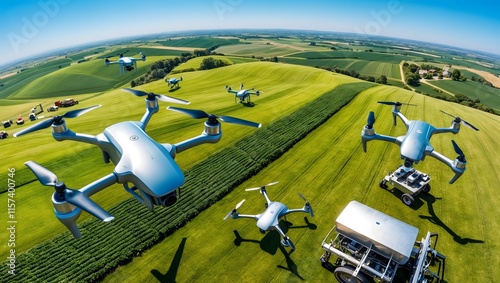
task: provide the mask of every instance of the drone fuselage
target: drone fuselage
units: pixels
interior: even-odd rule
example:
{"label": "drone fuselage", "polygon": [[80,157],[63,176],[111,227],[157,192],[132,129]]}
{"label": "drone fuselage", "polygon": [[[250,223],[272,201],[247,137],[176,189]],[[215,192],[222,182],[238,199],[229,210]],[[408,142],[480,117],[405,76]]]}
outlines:
{"label": "drone fuselage", "polygon": [[410,160],[415,163],[417,163],[425,158],[424,151],[432,151],[433,149],[429,142],[435,128],[428,123],[421,121],[408,121],[408,130],[406,135],[401,137],[397,138],[401,140],[400,148],[401,158]]}
{"label": "drone fuselage", "polygon": [[269,230],[269,228],[275,226],[279,224],[279,218],[288,210],[287,206],[279,202],[270,202],[268,205],[267,209],[261,214],[257,216],[258,220],[257,221],[257,227],[265,231]]}
{"label": "drone fuselage", "polygon": [[148,136],[141,128],[141,123],[137,122],[123,122],[113,125],[105,129],[101,137],[105,137],[113,146],[113,152],[105,151],[116,166],[114,170],[118,183],[124,183],[128,182],[132,183],[141,190],[154,197],[161,197],[170,193],[179,187],[184,183],[184,176],[182,171],[171,156],[172,146],[159,144]]}

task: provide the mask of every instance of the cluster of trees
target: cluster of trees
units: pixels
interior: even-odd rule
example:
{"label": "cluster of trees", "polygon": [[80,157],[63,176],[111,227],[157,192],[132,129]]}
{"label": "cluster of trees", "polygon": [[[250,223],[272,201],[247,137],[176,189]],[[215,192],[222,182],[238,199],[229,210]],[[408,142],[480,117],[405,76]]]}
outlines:
{"label": "cluster of trees", "polygon": [[456,81],[461,81],[463,82],[467,80],[467,78],[461,74],[461,73],[458,69],[454,69],[451,75],[451,78]]}
{"label": "cluster of trees", "polygon": [[474,76],[472,76],[471,79],[473,81],[478,82],[491,87],[494,87],[492,83],[486,80],[481,77],[477,78]]}
{"label": "cluster of trees", "polygon": [[[340,85],[307,105],[232,145],[227,147],[195,165],[185,172],[186,182],[182,187],[183,193],[177,204],[169,208],[158,207],[153,214],[133,198],[129,198],[109,210],[118,220],[109,225],[103,225],[101,221],[95,219],[79,224],[84,236],[76,242],[67,231],[31,249],[16,256],[16,276],[12,276],[5,270],[9,267],[5,259],[0,268],[0,282],[57,282],[61,281],[90,282],[98,281],[117,266],[126,262],[166,237],[227,194],[244,181],[257,173],[286,152],[309,133],[325,122],[359,93],[368,86],[364,83]],[[237,174],[226,174],[233,168],[243,169]]]}
{"label": "cluster of trees", "polygon": [[405,79],[406,84],[410,85],[411,86],[420,86],[420,82],[419,81],[421,77],[418,73],[419,67],[418,65],[412,63],[412,64],[405,62],[403,65],[403,71]]}
{"label": "cluster of trees", "polygon": [[494,114],[498,114],[494,111],[494,109],[488,107],[480,103],[480,99],[477,99],[473,100],[466,96],[467,95],[460,94],[456,94],[455,97],[458,103],[480,110]]}
{"label": "cluster of trees", "polygon": [[225,66],[230,65],[224,61],[220,59],[214,59],[213,57],[209,57],[204,59],[203,59],[200,65],[199,71],[200,70],[207,70],[211,69]]}

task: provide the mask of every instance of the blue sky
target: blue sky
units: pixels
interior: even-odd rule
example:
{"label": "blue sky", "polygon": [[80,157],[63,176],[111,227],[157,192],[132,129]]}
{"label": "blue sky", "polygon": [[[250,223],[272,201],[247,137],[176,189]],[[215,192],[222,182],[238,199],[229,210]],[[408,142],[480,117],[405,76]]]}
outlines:
{"label": "blue sky", "polygon": [[274,28],[350,32],[378,35],[432,42],[500,54],[500,5],[493,1],[428,1],[406,0],[341,1],[333,0],[324,1],[240,0],[194,0],[178,1],[156,0],[139,1],[123,0],[118,1],[76,0],[0,0],[0,65],[13,60],[58,48],[125,36],[187,30],[230,28]]}

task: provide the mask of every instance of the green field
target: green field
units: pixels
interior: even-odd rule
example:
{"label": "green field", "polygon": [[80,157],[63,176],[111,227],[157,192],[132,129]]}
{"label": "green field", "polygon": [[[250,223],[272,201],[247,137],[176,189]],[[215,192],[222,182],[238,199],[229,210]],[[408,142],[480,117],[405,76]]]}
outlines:
{"label": "green field", "polygon": [[[275,161],[164,240],[105,278],[106,282],[158,281],[163,282],[225,282],[243,278],[250,282],[324,282],[333,280],[333,275],[321,267],[318,259],[322,253],[321,242],[333,225],[335,218],[350,200],[357,200],[419,228],[421,238],[428,231],[439,233],[438,251],[447,256],[445,282],[459,282],[473,274],[476,282],[492,282],[500,276],[497,239],[500,235],[497,190],[500,174],[498,133],[486,130],[499,128],[499,116],[389,86],[364,83],[364,91],[321,126],[308,135]],[[251,59],[220,56],[235,64],[212,70],[183,73],[181,88],[171,92],[163,79],[141,86],[137,89],[165,94],[191,101],[189,108],[256,121],[265,125],[260,130],[223,123],[224,136],[217,145],[203,145],[180,154],[175,159],[183,171],[250,136],[257,135],[272,123],[299,110],[333,89],[358,84],[360,80],[319,69],[282,63],[260,62],[244,62]],[[115,165],[103,163],[100,151],[92,146],[71,141],[55,142],[48,128],[25,136],[0,140],[0,151],[16,153],[3,155],[2,163],[16,170],[16,215],[18,222],[16,233],[16,251],[18,255],[61,234],[72,245],[78,245],[54,216],[50,199],[53,189],[41,186],[23,163],[32,159],[53,171],[71,188],[79,188],[112,171]],[[32,83],[16,85],[17,91],[10,95],[14,100],[0,100],[0,114],[14,116],[37,103],[74,92],[73,97],[82,100],[78,108],[99,104],[103,106],[77,119],[67,119],[68,126],[74,131],[96,135],[108,126],[121,121],[139,120],[144,112],[144,100],[118,89],[129,86],[130,76],[120,81],[117,66],[105,67],[100,59],[60,69],[53,63],[39,75],[35,71],[25,76]],[[410,119],[422,119],[440,127],[448,127],[451,118],[441,113],[439,109],[458,115],[481,129],[478,133],[464,127],[458,135],[443,134],[434,136],[431,142],[435,149],[452,159],[455,155],[450,140],[454,139],[467,155],[468,171],[453,185],[447,184],[453,173],[443,164],[430,157],[415,167],[432,176],[432,191],[410,208],[401,203],[396,193],[378,189],[378,181],[400,163],[398,146],[380,142],[369,143],[367,153],[363,153],[360,142],[360,133],[369,111],[375,111],[377,119],[375,126],[378,133],[397,136],[406,133],[403,125],[392,127],[391,107],[376,104],[377,100],[396,100],[417,104],[417,107],[403,107],[402,112]],[[242,198],[247,199],[240,212],[258,213],[264,209],[262,195],[243,190],[274,181],[281,183],[268,189],[271,199],[281,201],[292,207],[301,207],[303,203],[296,193],[303,193],[312,204],[316,218],[293,213],[288,219],[293,225],[285,229],[298,249],[292,253],[278,244],[278,233],[260,234],[253,220],[221,220]],[[197,135],[202,131],[202,122],[164,109],[170,104],[160,102],[162,110],[153,117],[148,127],[148,134],[157,141],[175,143]],[[332,52],[316,47],[321,53],[301,53],[302,58],[285,58],[285,60],[332,60],[373,74],[386,73],[395,81],[399,77],[398,58],[384,60],[371,52],[357,52],[374,56],[358,60],[329,58]],[[267,44],[260,39],[251,44],[229,45],[218,48],[217,52],[240,55],[263,54],[267,57],[295,53],[304,43],[294,40],[276,45]],[[241,83],[263,91],[259,97],[252,97],[253,108],[234,103],[233,95],[224,90],[224,85],[236,86]],[[131,197],[121,186],[115,185],[92,197],[107,210]],[[492,97],[498,94],[488,92],[475,82],[458,83],[461,89],[477,90],[483,103],[485,92]],[[119,47],[104,54],[112,54],[130,49],[128,56],[140,52],[140,48]],[[195,58],[177,68],[199,65],[203,58]],[[137,75],[141,74],[156,58],[152,55],[143,65]],[[91,229],[104,229],[104,224],[92,219]],[[5,258],[9,253],[7,245],[1,245],[0,255]],[[84,212],[78,223],[86,223],[91,217]],[[14,126],[7,131],[11,134],[31,123],[27,122],[25,126]],[[0,193],[0,202],[7,202],[6,193]],[[7,215],[6,206],[1,206],[0,215]],[[83,231],[84,237],[92,237],[90,229]],[[451,91],[455,85],[438,85]],[[1,230],[0,238],[7,238],[7,231]],[[136,203],[142,214],[147,209]],[[234,169],[227,174],[238,174],[238,167]],[[477,254],[488,258],[479,262]],[[61,109],[58,114],[77,108]]]}
{"label": "green field", "polygon": [[432,84],[449,91],[455,94],[462,94],[468,97],[473,100],[478,99],[482,102],[481,103],[493,109],[500,110],[500,89],[488,86],[477,82],[469,81],[464,82],[460,82],[449,80],[444,80],[440,81],[431,81]]}
{"label": "green field", "polygon": [[[186,70],[190,70],[192,69],[196,70],[199,69],[202,62],[206,57],[196,57],[174,68],[173,73],[182,72]],[[224,61],[227,65],[235,64],[253,62],[257,60],[255,59],[240,57],[235,57],[225,56],[215,55],[211,55],[212,58]]]}
{"label": "green field", "polygon": [[[232,192],[161,243],[107,277],[105,282],[144,280],[148,281],[209,282],[231,281],[240,278],[253,282],[325,282],[333,280],[333,275],[321,267],[319,259],[322,253],[321,242],[333,225],[336,217],[349,201],[356,200],[420,228],[419,237],[424,237],[427,231],[440,233],[436,249],[447,256],[444,282],[459,282],[474,275],[474,281],[493,282],[498,275],[499,258],[494,255],[499,248],[496,240],[499,235],[496,187],[500,171],[497,160],[487,148],[498,147],[497,133],[483,131],[476,133],[465,128],[455,139],[469,156],[469,169],[454,186],[446,183],[453,174],[446,166],[433,159],[427,160],[417,167],[432,176],[433,189],[428,196],[423,196],[414,209],[404,206],[395,194],[378,188],[378,180],[399,164],[397,146],[379,142],[369,143],[367,153],[363,153],[360,141],[360,131],[370,110],[375,111],[377,118],[376,126],[377,132],[397,135],[405,133],[403,125],[393,128],[389,107],[376,104],[376,100],[400,100],[418,104],[418,106],[402,109],[408,118],[421,117],[434,121],[435,125],[447,126],[450,120],[435,109],[446,109],[454,113],[460,113],[480,129],[500,123],[497,116],[390,87],[375,87],[362,93],[346,107],[275,162]],[[287,220],[294,224],[288,229],[288,233],[298,249],[292,253],[278,245],[278,233],[260,234],[254,221],[245,219],[222,221],[223,217],[242,199],[247,199],[239,211],[243,213],[258,213],[264,209],[262,196],[254,192],[244,192],[245,188],[257,186],[279,180],[279,185],[267,188],[271,199],[281,201],[293,207],[304,205],[296,193],[303,193],[313,205],[315,217],[297,214],[290,215]],[[453,157],[449,134],[433,137],[433,145],[442,153]],[[489,255],[489,265],[474,263],[478,254]],[[480,170],[486,166],[495,170],[490,174],[482,174]],[[484,215],[483,211],[491,211],[493,215]],[[477,179],[478,174],[485,177]]]}

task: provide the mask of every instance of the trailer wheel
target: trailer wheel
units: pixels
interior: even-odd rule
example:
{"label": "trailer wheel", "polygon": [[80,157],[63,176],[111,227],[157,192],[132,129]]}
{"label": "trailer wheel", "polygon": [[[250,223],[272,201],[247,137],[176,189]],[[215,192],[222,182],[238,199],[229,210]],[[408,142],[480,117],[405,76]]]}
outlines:
{"label": "trailer wheel", "polygon": [[342,283],[350,283],[354,282],[363,283],[369,283],[368,279],[363,275],[364,274],[359,273],[355,276],[353,275],[355,268],[350,265],[346,265],[341,267],[337,267],[334,272],[334,274],[337,280]]}
{"label": "trailer wheel", "polygon": [[430,184],[427,184],[422,190],[424,193],[428,193],[429,192],[431,188]]}
{"label": "trailer wheel", "polygon": [[405,193],[401,197],[402,202],[408,206],[412,206],[413,205],[415,201],[413,197],[413,196],[410,195]]}

